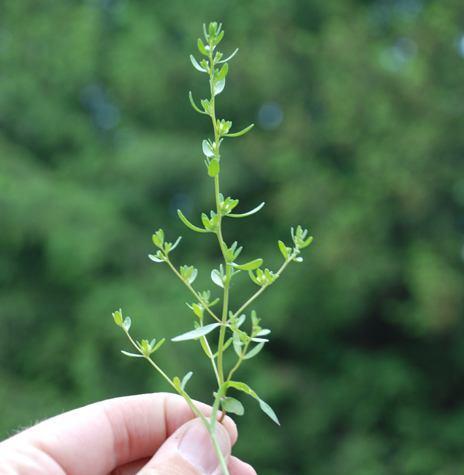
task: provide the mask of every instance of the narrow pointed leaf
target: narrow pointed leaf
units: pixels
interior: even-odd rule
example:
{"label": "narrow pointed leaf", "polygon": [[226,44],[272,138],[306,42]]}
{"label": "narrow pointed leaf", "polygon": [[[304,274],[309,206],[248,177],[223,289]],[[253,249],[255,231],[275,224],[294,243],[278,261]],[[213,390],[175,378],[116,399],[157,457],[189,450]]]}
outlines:
{"label": "narrow pointed leaf", "polygon": [[228,65],[226,62],[222,67],[217,74],[215,79],[218,81],[225,79],[226,75],[227,77],[228,69]]}
{"label": "narrow pointed leaf", "polygon": [[279,240],[278,243],[279,248],[285,260],[287,260],[289,257],[289,250],[283,241]]}
{"label": "narrow pointed leaf", "polygon": [[178,245],[180,242],[182,238],[182,236],[179,236],[170,249],[170,252],[174,250]]}
{"label": "narrow pointed leaf", "polygon": [[218,62],[219,63],[225,63],[227,62],[235,56],[239,50],[239,48],[237,48],[233,53],[226,58]]}
{"label": "narrow pointed leaf", "polygon": [[154,261],[152,262],[161,263],[165,261],[161,259],[160,259],[154,255],[153,254],[149,254],[148,256],[150,260]]}
{"label": "narrow pointed leaf", "polygon": [[181,382],[181,389],[184,390],[187,384],[191,378],[193,374],[194,373],[190,371],[184,376]]}
{"label": "narrow pointed leaf", "polygon": [[270,417],[273,422],[280,426],[280,423],[278,418],[276,414],[272,408],[266,402],[261,399],[258,399],[258,402],[261,409],[268,417]]}
{"label": "narrow pointed leaf", "polygon": [[197,42],[198,49],[203,55],[208,56],[208,52],[205,45],[204,45],[203,41],[199,38]]}
{"label": "narrow pointed leaf", "polygon": [[196,69],[201,72],[206,73],[207,71],[203,68],[202,68],[193,55],[190,55],[190,58],[191,62],[195,69]]}
{"label": "narrow pointed leaf", "polygon": [[301,247],[301,249],[303,249],[307,247],[311,244],[313,240],[313,236],[311,236],[306,239]]}
{"label": "narrow pointed leaf", "polygon": [[254,123],[251,124],[245,128],[237,132],[233,133],[229,133],[224,136],[226,137],[232,137],[230,138],[239,137],[244,135],[248,132],[254,127]]}
{"label": "narrow pointed leaf", "polygon": [[195,111],[201,114],[205,115],[209,115],[208,113],[203,110],[200,109],[195,102],[193,98],[192,92],[190,90],[189,92],[189,99],[192,106]]}
{"label": "narrow pointed leaf", "polygon": [[207,341],[205,336],[204,336],[200,338],[200,343],[203,350],[207,357],[211,359],[213,356],[209,346],[208,347]]}
{"label": "narrow pointed leaf", "polygon": [[210,232],[206,230],[206,229],[198,227],[193,224],[185,217],[181,211],[182,210],[177,210],[177,213],[181,221],[183,222],[185,226],[194,231],[197,232],[201,233],[205,233]]}
{"label": "narrow pointed leaf", "polygon": [[266,402],[259,398],[255,391],[254,391],[246,384],[242,382],[234,381],[230,381],[226,383],[228,387],[231,387],[238,390],[243,392],[249,395],[258,401],[259,404],[262,411],[269,417],[278,425],[281,425],[275,413],[271,407]]}
{"label": "narrow pointed leaf", "polygon": [[194,330],[185,333],[171,339],[174,342],[185,341],[199,338],[208,334],[221,325],[220,323],[213,323],[205,326],[199,327]]}
{"label": "narrow pointed leaf", "polygon": [[166,340],[165,338],[161,338],[163,339],[159,340],[153,348],[153,352],[154,352],[160,349],[163,344],[164,344]]}
{"label": "narrow pointed leaf", "polygon": [[226,383],[228,387],[231,387],[238,390],[243,392],[251,396],[256,399],[259,399],[258,396],[255,391],[254,391],[245,383],[237,381],[230,381]]}
{"label": "narrow pointed leaf", "polygon": [[263,342],[259,343],[247,353],[244,357],[244,359],[250,359],[257,355],[263,348],[265,343],[266,342]]}
{"label": "narrow pointed leaf", "polygon": [[262,202],[262,203],[253,209],[249,211],[244,213],[236,214],[233,213],[226,215],[233,218],[241,218],[250,216],[258,212],[264,207],[265,203],[266,202]]}
{"label": "narrow pointed leaf", "polygon": [[143,358],[144,356],[140,354],[133,353],[122,350],[121,349],[121,353],[125,355],[130,357]]}
{"label": "narrow pointed leaf", "polygon": [[263,263],[263,259],[259,258],[248,262],[248,263],[243,264],[239,264],[233,263],[232,266],[238,269],[246,271],[251,271],[256,269],[260,267]]}

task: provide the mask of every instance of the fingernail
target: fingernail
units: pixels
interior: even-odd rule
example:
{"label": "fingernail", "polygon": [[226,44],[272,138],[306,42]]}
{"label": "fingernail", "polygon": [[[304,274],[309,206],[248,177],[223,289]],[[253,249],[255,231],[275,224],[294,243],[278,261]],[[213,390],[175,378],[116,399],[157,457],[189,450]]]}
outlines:
{"label": "fingernail", "polygon": [[[192,421],[180,441],[178,449],[182,456],[197,468],[201,470],[206,475],[213,475],[219,466],[219,461],[216,454],[211,440],[211,436],[200,420]],[[221,451],[227,457],[230,452],[230,440],[226,430],[221,424],[217,424],[216,429],[216,434]]]}

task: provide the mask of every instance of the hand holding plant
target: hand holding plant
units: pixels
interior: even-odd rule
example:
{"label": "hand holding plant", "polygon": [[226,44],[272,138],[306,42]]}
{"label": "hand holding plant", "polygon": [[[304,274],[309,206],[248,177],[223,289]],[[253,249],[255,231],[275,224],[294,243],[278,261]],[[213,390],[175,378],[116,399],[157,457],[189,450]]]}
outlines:
{"label": "hand holding plant", "polygon": [[[183,378],[170,376],[157,364],[156,355],[166,340],[135,340],[131,333],[131,319],[118,310],[113,313],[114,321],[125,333],[136,352],[122,351],[127,356],[145,359],[165,380],[172,389],[183,397],[195,415],[200,419],[210,436],[218,458],[223,475],[230,475],[217,438],[217,425],[226,413],[244,415],[244,408],[241,402],[230,395],[231,390],[241,392],[255,399],[262,411],[278,424],[278,418],[273,410],[247,383],[236,379],[236,373],[243,364],[259,354],[267,342],[271,331],[263,326],[255,310],[248,309],[259,296],[279,278],[291,262],[302,262],[301,251],[312,243],[312,237],[300,226],[291,229],[291,243],[277,242],[283,261],[279,268],[273,271],[263,266],[263,259],[259,257],[244,263],[240,258],[242,248],[237,241],[230,244],[225,241],[223,235],[223,224],[229,219],[239,219],[249,217],[262,209],[264,202],[250,211],[236,212],[240,200],[225,196],[221,193],[220,182],[222,163],[221,148],[225,139],[241,137],[252,129],[253,124],[235,132],[230,121],[217,118],[216,99],[224,90],[229,69],[229,61],[237,54],[237,49],[227,58],[217,49],[224,36],[221,24],[212,21],[204,31],[204,39],[198,39],[198,49],[201,59],[190,56],[193,67],[209,79],[210,97],[197,102],[190,91],[189,98],[192,106],[196,112],[209,118],[212,124],[212,137],[202,140],[202,149],[206,171],[212,182],[214,191],[214,209],[201,215],[201,225],[194,224],[178,209],[178,216],[188,229],[199,234],[212,234],[217,240],[222,256],[222,262],[211,273],[211,281],[221,289],[222,297],[213,299],[210,290],[200,291],[193,287],[199,270],[191,265],[175,266],[170,255],[180,243],[181,237],[172,242],[168,241],[162,228],[155,232],[152,238],[156,250],[148,257],[155,263],[168,266],[194,297],[189,307],[194,319],[193,329],[173,338],[173,343],[193,340],[198,342],[209,361],[216,380],[217,386],[213,392],[212,413],[208,418],[199,410],[186,388],[194,372],[188,371]],[[241,274],[246,274],[257,289],[235,310],[231,305],[231,282]],[[223,361],[226,352],[235,352],[235,363],[228,368]]]}

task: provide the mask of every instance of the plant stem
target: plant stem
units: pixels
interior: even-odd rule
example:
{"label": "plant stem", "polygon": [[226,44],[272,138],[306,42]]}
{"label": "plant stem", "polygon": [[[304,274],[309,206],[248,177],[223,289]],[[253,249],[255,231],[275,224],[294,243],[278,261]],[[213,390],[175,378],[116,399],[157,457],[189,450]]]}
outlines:
{"label": "plant stem", "polygon": [[[224,260],[226,271],[224,283],[222,319],[222,325],[219,333],[217,357],[217,365],[219,380],[219,387],[224,381],[223,357],[226,328],[229,304],[230,282],[232,274],[232,270],[227,258],[227,246],[223,238],[222,229],[222,218],[220,206],[220,189],[219,174],[214,177],[214,188],[216,209],[219,219],[216,233],[218,241]],[[214,63],[212,47],[210,47],[209,59],[210,67],[210,95],[211,93],[210,104],[211,117],[214,134],[214,145],[213,149],[217,159],[219,159],[220,138],[217,123],[215,109],[214,74]]]}
{"label": "plant stem", "polygon": [[218,409],[221,397],[221,391],[219,390],[216,398],[211,417],[209,421],[202,412],[196,407],[194,402],[190,397],[187,392],[176,386],[166,373],[148,356],[144,355],[141,352],[139,347],[128,331],[125,331],[126,335],[133,346],[166,381],[176,392],[184,398],[195,416],[199,418],[208,432],[210,436],[214,449],[223,473],[223,475],[230,475],[225,458],[222,452],[217,436],[216,429],[216,425]]}
{"label": "plant stem", "polygon": [[[258,290],[246,301],[242,305],[238,310],[234,313],[232,318],[238,316],[272,284],[267,284],[269,285],[264,285]],[[279,277],[288,265],[297,254],[293,253],[281,266],[275,275]]]}
{"label": "plant stem", "polygon": [[208,351],[208,355],[211,362],[212,366],[218,385],[220,386],[221,383],[218,371],[216,364],[214,355],[209,344],[208,340],[206,336],[203,336],[204,340],[203,340],[206,346]]}
{"label": "plant stem", "polygon": [[232,369],[230,371],[227,377],[227,382],[231,380],[233,375],[239,368],[244,359],[245,354],[246,355],[249,345],[249,340],[245,345],[236,363]]}

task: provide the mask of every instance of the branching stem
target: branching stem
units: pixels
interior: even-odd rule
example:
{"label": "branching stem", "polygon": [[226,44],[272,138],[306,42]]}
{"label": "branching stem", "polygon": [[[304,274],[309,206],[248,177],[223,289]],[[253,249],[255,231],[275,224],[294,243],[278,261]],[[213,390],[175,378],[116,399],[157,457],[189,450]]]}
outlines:
{"label": "branching stem", "polygon": [[178,278],[182,281],[203,307],[211,316],[214,319],[221,324],[221,319],[217,317],[215,313],[211,309],[208,304],[201,296],[192,286],[192,285],[185,281],[179,272],[168,258],[164,261],[166,262]]}

